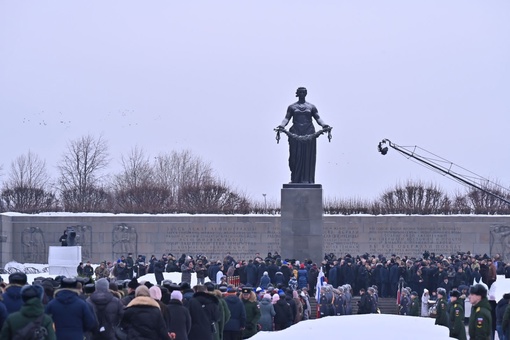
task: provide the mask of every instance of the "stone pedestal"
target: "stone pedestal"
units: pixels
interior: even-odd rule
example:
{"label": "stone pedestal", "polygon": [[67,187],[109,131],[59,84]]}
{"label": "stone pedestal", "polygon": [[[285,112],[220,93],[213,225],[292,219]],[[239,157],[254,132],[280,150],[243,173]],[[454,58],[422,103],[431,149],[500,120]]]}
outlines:
{"label": "stone pedestal", "polygon": [[310,258],[313,262],[320,263],[324,257],[323,246],[323,213],[322,186],[319,184],[284,184],[281,193],[281,254],[283,258],[295,259],[301,261]]}

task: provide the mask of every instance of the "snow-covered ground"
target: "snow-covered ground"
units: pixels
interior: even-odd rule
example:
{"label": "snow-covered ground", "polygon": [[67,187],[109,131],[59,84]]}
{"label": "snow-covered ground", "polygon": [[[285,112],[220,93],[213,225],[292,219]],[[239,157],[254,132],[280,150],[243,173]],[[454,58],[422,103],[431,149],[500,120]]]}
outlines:
{"label": "snow-covered ground", "polygon": [[288,339],[298,340],[313,339],[366,339],[389,340],[437,340],[450,339],[448,328],[434,325],[434,319],[430,318],[377,314],[368,314],[366,315],[336,316],[313,320],[303,321],[285,330],[277,332],[260,332],[250,339],[259,340]]}

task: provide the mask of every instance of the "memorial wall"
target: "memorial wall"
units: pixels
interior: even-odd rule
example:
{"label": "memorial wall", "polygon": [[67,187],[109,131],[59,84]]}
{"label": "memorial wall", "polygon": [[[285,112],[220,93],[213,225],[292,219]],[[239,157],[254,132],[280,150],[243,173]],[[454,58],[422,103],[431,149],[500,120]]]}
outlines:
{"label": "memorial wall", "polygon": [[[194,255],[203,254],[210,259],[221,259],[228,251],[237,259],[251,259],[257,252],[264,256],[269,252],[280,251],[281,239],[290,235],[280,235],[280,217],[253,215],[242,216],[204,215],[119,215],[80,214],[28,215],[7,213],[0,215],[0,262],[2,266],[12,260],[20,262],[47,263],[48,247],[60,245],[59,238],[67,227],[73,226],[77,232],[77,244],[82,246],[83,260],[99,261],[116,259],[129,253],[160,257],[165,252],[179,256],[183,253]],[[323,217],[323,252],[341,255],[348,253],[355,255],[364,253],[389,255],[396,254],[419,256],[426,250],[440,254],[448,254],[460,251],[491,254],[500,253],[505,259],[510,259],[510,216],[342,216],[328,215]]]}

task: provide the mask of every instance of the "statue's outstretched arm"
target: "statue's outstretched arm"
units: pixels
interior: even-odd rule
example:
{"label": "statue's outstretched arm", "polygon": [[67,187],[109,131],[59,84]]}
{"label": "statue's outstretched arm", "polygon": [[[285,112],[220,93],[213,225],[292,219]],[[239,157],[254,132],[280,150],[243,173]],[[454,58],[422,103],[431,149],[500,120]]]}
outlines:
{"label": "statue's outstretched arm", "polygon": [[285,127],[289,122],[292,117],[292,111],[289,106],[286,115],[282,122],[279,126],[280,127]]}

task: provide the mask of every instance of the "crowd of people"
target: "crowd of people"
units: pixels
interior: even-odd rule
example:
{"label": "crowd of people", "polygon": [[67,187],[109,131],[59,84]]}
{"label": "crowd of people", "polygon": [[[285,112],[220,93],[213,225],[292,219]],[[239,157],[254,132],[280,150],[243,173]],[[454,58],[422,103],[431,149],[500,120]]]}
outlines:
{"label": "crowd of people", "polygon": [[[491,301],[487,292],[499,273],[510,272],[499,256],[473,255],[468,252],[445,256],[426,252],[419,258],[362,254],[357,256],[346,255],[338,258],[333,254],[327,254],[321,263],[284,259],[276,252],[263,257],[256,253],[253,259],[235,260],[229,253],[221,260],[209,260],[205,255],[175,257],[171,254],[164,254],[158,259],[153,254],[148,261],[140,254],[135,260],[132,253],[111,262],[104,261],[95,268],[88,262],[77,267],[78,277],[37,278],[29,285],[23,272],[11,273],[8,285],[3,284],[0,306],[0,339],[11,339],[20,334],[38,331],[42,339],[187,339],[246,339],[261,331],[279,331],[308,318],[348,315],[353,314],[353,298],[357,296],[357,314],[379,313],[378,297],[394,297],[397,301],[400,315],[419,316],[435,316],[437,325],[449,327],[452,338],[466,339],[464,320],[465,300],[469,299],[472,307],[468,331],[471,338],[490,339],[496,330],[502,340],[510,328],[510,292],[500,301]],[[179,272],[181,280],[177,283],[164,278],[164,272]],[[318,314],[312,316],[311,297],[317,298]],[[154,273],[156,285],[141,278],[148,273]],[[197,284],[191,287],[192,273],[196,275]]]}

